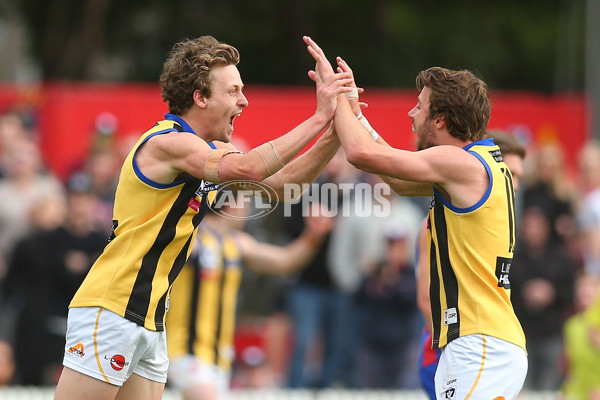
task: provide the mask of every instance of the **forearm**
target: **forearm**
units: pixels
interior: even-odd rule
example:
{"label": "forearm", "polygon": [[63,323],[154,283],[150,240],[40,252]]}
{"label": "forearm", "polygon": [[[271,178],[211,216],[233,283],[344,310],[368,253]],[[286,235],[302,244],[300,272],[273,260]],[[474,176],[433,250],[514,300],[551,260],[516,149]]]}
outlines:
{"label": "forearm", "polygon": [[218,181],[214,178],[215,183],[237,180],[261,181],[277,173],[319,133],[326,126],[325,120],[320,114],[316,113],[286,134],[254,148],[245,154],[225,154],[218,163]]}
{"label": "forearm", "polygon": [[306,265],[313,259],[322,242],[323,238],[309,230],[305,229],[301,235],[295,240],[286,246],[282,247],[264,243],[256,243],[253,247],[244,253],[244,260],[247,266],[253,270],[259,272],[273,274],[289,274],[294,272]]}
{"label": "forearm", "polygon": [[348,100],[345,95],[338,96],[338,101],[334,119],[335,128],[340,141],[350,160],[352,154],[357,149],[364,149],[373,145],[373,141],[357,118]]}
{"label": "forearm", "polygon": [[326,133],[322,135],[312,147],[303,154],[292,161],[275,174],[262,181],[274,190],[282,199],[293,200],[302,193],[296,190],[292,190],[288,185],[286,192],[286,184],[294,184],[295,188],[312,183],[321,173],[325,167],[333,157],[340,147],[340,142],[331,127]]}
{"label": "forearm", "polygon": [[321,114],[315,113],[315,114],[300,124],[288,133],[277,138],[272,141],[282,159],[283,162],[287,164],[289,162],[313,139],[325,128],[330,121],[324,118]]}

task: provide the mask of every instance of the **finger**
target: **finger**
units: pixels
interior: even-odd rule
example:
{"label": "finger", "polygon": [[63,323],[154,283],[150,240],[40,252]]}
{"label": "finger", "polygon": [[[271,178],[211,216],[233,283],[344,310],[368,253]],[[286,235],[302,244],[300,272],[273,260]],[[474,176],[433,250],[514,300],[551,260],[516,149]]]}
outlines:
{"label": "finger", "polygon": [[348,93],[352,91],[352,88],[347,86],[338,86],[334,92],[337,95],[344,93]]}
{"label": "finger", "polygon": [[321,55],[317,53],[314,49],[309,46],[307,49],[317,63],[315,69],[319,75],[323,76],[327,76],[333,73],[333,69],[327,60]]}
{"label": "finger", "polygon": [[323,80],[320,74],[313,70],[309,70],[308,73],[309,78],[319,85],[323,84]]}
{"label": "finger", "polygon": [[316,51],[324,56],[324,52],[323,51],[317,44],[313,39],[308,36],[304,36],[303,38],[306,44],[313,48]]}
{"label": "finger", "polygon": [[349,66],[342,58],[338,56],[336,59],[339,66],[345,71],[350,72],[352,73],[352,69]]}
{"label": "finger", "polygon": [[315,61],[319,62],[320,58],[321,60],[321,55],[313,48],[311,46],[307,46],[307,49],[308,51],[311,55]]}
{"label": "finger", "polygon": [[348,77],[347,73],[336,73],[338,74],[334,74],[327,78],[325,82],[330,85],[333,81],[339,84],[345,84],[347,85],[353,82],[352,78]]}
{"label": "finger", "polygon": [[361,110],[367,108],[368,108],[368,104],[364,102],[359,102],[359,106]]}

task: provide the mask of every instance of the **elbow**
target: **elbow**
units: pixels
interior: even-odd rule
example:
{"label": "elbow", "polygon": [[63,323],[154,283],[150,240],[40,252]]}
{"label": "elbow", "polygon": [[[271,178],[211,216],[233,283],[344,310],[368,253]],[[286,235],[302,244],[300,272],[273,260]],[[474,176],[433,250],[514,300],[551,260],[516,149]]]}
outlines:
{"label": "elbow", "polygon": [[249,169],[251,170],[247,170],[245,174],[246,180],[257,182],[261,182],[269,176],[266,170],[256,169]]}

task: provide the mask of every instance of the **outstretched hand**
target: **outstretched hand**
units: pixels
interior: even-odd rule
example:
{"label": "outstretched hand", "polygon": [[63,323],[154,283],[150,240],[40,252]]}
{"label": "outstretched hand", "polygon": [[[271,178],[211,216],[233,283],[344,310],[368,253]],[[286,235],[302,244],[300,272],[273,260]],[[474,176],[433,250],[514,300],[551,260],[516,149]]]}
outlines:
{"label": "outstretched hand", "polygon": [[323,82],[332,75],[334,74],[333,68],[327,59],[322,49],[317,45],[315,41],[308,36],[304,36],[303,39],[307,45],[307,49],[316,62],[315,71],[313,71],[314,78],[310,77],[318,83]]}
{"label": "outstretched hand", "polygon": [[[319,47],[315,41],[308,36],[304,36],[303,39],[307,45],[307,49],[312,56],[316,60],[315,70],[309,71],[308,76],[319,85],[325,82],[329,76],[334,75],[334,70],[330,63],[328,62],[323,50]],[[348,86],[351,89],[345,93],[349,94],[353,92],[357,95],[348,95],[352,109],[357,116],[360,113],[362,109],[368,107],[367,104],[358,100],[358,94],[363,93],[365,89],[361,88],[358,88],[355,82],[352,69],[349,66],[341,57],[336,57],[338,73],[347,73],[350,79]]]}
{"label": "outstretched hand", "polygon": [[337,96],[343,93],[348,93],[356,89],[352,87],[353,80],[351,77],[351,72],[341,71],[335,74],[331,65],[327,60],[323,52],[313,40],[306,36],[302,37],[307,44],[310,52],[316,62],[315,70],[308,73],[309,77],[317,83],[317,112],[323,115],[325,119],[330,120],[333,118],[337,105]]}

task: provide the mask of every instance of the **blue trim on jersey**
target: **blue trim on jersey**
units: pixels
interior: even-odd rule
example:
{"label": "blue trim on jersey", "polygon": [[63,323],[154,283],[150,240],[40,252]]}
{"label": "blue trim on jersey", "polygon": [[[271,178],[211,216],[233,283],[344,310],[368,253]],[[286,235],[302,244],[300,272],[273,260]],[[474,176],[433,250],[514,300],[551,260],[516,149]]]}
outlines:
{"label": "blue trim on jersey", "polygon": [[180,117],[174,114],[169,113],[165,113],[165,120],[168,120],[176,122],[183,128],[185,132],[189,132],[194,134],[197,135],[195,131],[191,128],[191,126]]}
{"label": "blue trim on jersey", "polygon": [[[189,177],[186,177],[167,184],[160,183],[152,180],[146,177],[141,171],[136,161],[135,155],[134,153],[132,160],[134,172],[139,179],[150,186],[160,189],[166,189],[177,186],[188,181],[193,178]],[[154,136],[171,132],[178,132],[174,129],[168,129],[159,131],[147,136],[140,144],[136,150],[136,153],[143,144],[147,141]]]}
{"label": "blue trim on jersey", "polygon": [[486,192],[478,202],[472,206],[465,208],[461,208],[457,207],[452,204],[446,199],[442,195],[439,191],[434,188],[434,193],[436,197],[441,200],[442,204],[451,210],[457,213],[466,213],[471,212],[477,209],[486,202],[490,195],[493,182],[493,177],[489,166],[482,157],[478,154],[474,152],[469,150],[472,146],[477,145],[490,146],[494,146],[493,138],[487,138],[470,144],[462,148],[468,152],[476,157],[484,166],[488,175],[489,179],[489,183]]}
{"label": "blue trim on jersey", "polygon": [[[185,132],[189,132],[194,134],[198,136],[196,132],[191,128],[191,126],[180,117],[174,114],[166,113],[165,115],[165,119],[173,121],[178,123],[183,128]],[[216,149],[216,147],[213,143],[213,142],[208,143],[208,144],[212,149]]]}
{"label": "blue trim on jersey", "polygon": [[471,143],[463,147],[463,149],[468,151],[470,148],[476,145],[487,146],[493,146],[496,144],[493,142],[493,138],[486,138]]}

